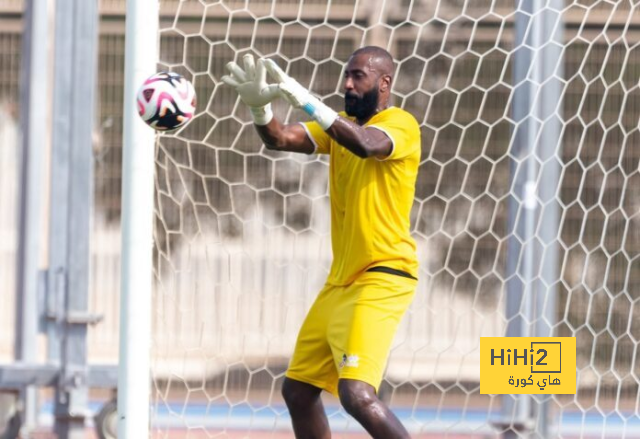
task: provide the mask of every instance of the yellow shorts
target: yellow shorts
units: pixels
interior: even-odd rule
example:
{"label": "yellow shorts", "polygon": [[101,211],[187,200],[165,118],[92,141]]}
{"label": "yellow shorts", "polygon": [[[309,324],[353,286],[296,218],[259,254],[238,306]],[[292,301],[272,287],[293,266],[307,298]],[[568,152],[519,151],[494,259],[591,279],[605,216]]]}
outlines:
{"label": "yellow shorts", "polygon": [[417,282],[413,279],[386,273],[374,272],[365,272],[352,284],[344,286],[327,285],[322,289],[308,313],[299,333],[294,353],[286,373],[287,377],[313,385],[337,395],[338,379],[345,378],[359,380],[372,385],[377,391],[381,382],[392,342],[401,319],[412,300]]}

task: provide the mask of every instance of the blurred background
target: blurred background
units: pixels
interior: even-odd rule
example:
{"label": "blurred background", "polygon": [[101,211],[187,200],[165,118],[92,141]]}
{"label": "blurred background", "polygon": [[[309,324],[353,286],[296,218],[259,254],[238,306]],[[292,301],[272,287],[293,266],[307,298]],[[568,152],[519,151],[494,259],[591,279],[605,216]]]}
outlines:
{"label": "blurred background", "polygon": [[[393,101],[414,115],[422,127],[422,156],[412,217],[412,233],[419,247],[420,275],[418,292],[396,338],[381,393],[417,437],[640,437],[638,341],[640,337],[640,129],[640,6],[636,0],[516,1],[411,0],[359,2],[355,0],[160,0],[160,68],[180,72],[193,82],[198,96],[197,115],[183,130],[159,136],[156,148],[153,323],[154,437],[285,437],[290,424],[278,390],[300,323],[328,273],[331,261],[326,157],[274,153],[264,148],[235,92],[220,81],[226,63],[248,53],[272,58],[335,109],[342,109],[342,70],[351,52],[367,43],[386,47],[397,61]],[[125,0],[100,0],[94,123],[91,142],[93,179],[88,310],[104,317],[87,331],[88,363],[116,364],[118,352]],[[14,361],[21,156],[19,127],[23,0],[0,0],[0,287],[4,304],[0,309],[0,362]],[[533,427],[507,408],[526,400],[479,393],[479,337],[512,334],[533,334],[577,337],[578,394],[529,399]],[[330,396],[326,402],[338,437],[366,437]],[[39,400],[38,432],[52,426],[51,394],[43,391]],[[96,411],[112,397],[109,391],[90,391],[91,409]],[[289,121],[304,120],[304,116],[277,102],[276,115]],[[43,212],[64,207],[47,204],[48,174],[43,170]],[[39,266],[47,270],[47,248],[43,245]],[[41,228],[46,242],[48,215],[43,214]]]}

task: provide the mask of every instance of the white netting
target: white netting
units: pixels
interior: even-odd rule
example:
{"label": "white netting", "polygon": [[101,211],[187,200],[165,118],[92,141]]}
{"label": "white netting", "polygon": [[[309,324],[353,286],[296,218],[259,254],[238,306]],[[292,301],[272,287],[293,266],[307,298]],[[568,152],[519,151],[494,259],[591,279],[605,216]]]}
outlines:
{"label": "white netting", "polygon": [[[342,108],[341,71],[351,51],[365,44],[381,44],[394,55],[398,68],[394,86],[395,104],[411,112],[421,124],[423,147],[411,228],[419,246],[420,280],[416,298],[396,337],[381,394],[416,437],[492,437],[499,432],[490,421],[500,415],[502,399],[479,394],[479,336],[503,336],[508,322],[504,311],[509,282],[522,281],[537,289],[550,284],[557,290],[554,334],[578,337],[578,394],[552,397],[549,403],[549,437],[639,437],[640,425],[637,403],[640,366],[638,362],[640,267],[640,134],[639,130],[640,10],[635,1],[574,1],[559,8],[564,23],[563,66],[553,80],[560,85],[560,142],[550,158],[533,151],[522,157],[513,151],[515,122],[510,109],[514,98],[514,1],[407,0],[205,1],[161,1],[161,66],[181,73],[193,80],[199,99],[197,116],[184,130],[158,138],[156,184],[154,346],[153,365],[156,437],[172,437],[175,428],[187,429],[192,437],[289,437],[291,426],[278,389],[301,322],[331,266],[326,158],[278,153],[264,149],[236,92],[220,82],[225,64],[247,52],[276,59],[296,78],[336,109]],[[550,242],[542,220],[526,240],[509,225],[509,211],[519,200],[514,178],[527,162],[538,165],[534,181],[543,186],[548,160],[559,165],[559,181],[550,201],[538,193],[535,208],[557,207],[558,235]],[[508,260],[520,260],[524,251],[508,254],[514,244],[557,252],[556,278],[547,279],[535,259],[531,279],[508,273]],[[328,397],[327,406],[336,435],[362,430]],[[276,115],[290,121],[305,119],[281,103],[275,106]],[[536,437],[543,437],[542,420],[536,417]]]}

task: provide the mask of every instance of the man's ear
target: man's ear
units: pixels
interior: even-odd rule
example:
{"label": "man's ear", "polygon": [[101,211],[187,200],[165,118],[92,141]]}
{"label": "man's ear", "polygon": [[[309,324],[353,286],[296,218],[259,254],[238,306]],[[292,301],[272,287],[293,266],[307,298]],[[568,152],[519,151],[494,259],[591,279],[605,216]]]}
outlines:
{"label": "man's ear", "polygon": [[389,75],[382,75],[380,79],[380,91],[383,92],[389,91],[391,87],[391,76]]}

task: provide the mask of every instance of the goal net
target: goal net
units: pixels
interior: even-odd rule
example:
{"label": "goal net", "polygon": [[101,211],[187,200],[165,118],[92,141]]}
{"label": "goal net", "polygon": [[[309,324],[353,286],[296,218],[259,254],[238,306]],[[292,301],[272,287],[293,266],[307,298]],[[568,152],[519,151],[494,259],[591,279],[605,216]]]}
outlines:
{"label": "goal net", "polygon": [[[247,53],[276,60],[285,70],[335,109],[343,109],[342,70],[351,52],[364,45],[378,45],[390,50],[398,67],[393,87],[394,103],[412,113],[421,125],[422,155],[412,215],[412,233],[418,244],[420,264],[418,292],[396,336],[380,394],[415,437],[493,437],[519,420],[504,417],[504,397],[479,394],[479,336],[503,336],[515,318],[533,327],[543,321],[551,335],[577,337],[578,393],[534,400],[546,415],[532,415],[534,437],[639,437],[640,429],[638,414],[640,313],[640,133],[637,126],[640,115],[640,8],[635,1],[573,1],[337,0],[161,0],[160,67],[183,74],[193,81],[199,99],[196,118],[182,130],[157,137],[154,264],[153,437],[166,438],[185,431],[188,437],[291,437],[290,421],[279,391],[301,321],[327,276],[331,261],[327,158],[266,151],[235,91],[221,82],[225,64]],[[325,394],[325,404],[335,437],[366,437],[359,425],[340,409],[338,401]],[[514,114],[530,112],[551,82],[558,90],[552,112],[534,114],[526,148],[515,148],[525,119]],[[532,59],[523,76],[529,83],[529,109],[517,109],[522,43]],[[558,62],[538,84],[528,69],[542,62],[541,52],[555,46]],[[531,312],[523,307],[512,316],[506,312],[508,297],[518,291],[537,297]],[[303,114],[278,101],[274,108],[277,118],[291,122],[305,119]],[[556,18],[549,34],[527,35],[545,14]],[[523,16],[531,25],[519,43],[516,24]],[[536,4],[539,12],[523,12],[526,3]],[[521,231],[519,224],[527,214],[530,221]]]}

